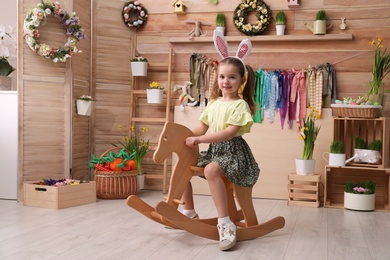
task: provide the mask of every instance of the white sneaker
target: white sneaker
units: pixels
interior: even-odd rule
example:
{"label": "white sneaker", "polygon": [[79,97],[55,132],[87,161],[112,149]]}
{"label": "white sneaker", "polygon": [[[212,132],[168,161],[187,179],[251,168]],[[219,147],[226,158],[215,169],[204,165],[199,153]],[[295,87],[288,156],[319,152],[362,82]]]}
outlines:
{"label": "white sneaker", "polygon": [[231,223],[218,224],[217,226],[218,228],[220,241],[219,244],[220,249],[223,251],[227,250],[231,248],[235,245],[236,241],[236,226],[235,224],[231,222]]}

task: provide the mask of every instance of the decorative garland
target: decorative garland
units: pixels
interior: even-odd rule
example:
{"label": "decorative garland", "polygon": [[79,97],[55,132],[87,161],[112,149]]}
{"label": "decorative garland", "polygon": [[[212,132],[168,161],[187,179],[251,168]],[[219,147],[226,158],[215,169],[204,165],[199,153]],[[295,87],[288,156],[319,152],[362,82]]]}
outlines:
{"label": "decorative garland", "polygon": [[122,10],[122,18],[124,22],[128,27],[133,28],[139,28],[146,24],[148,16],[148,13],[146,9],[141,5],[139,1],[132,1],[125,3]]}
{"label": "decorative garland", "polygon": [[[242,3],[235,9],[233,19],[235,27],[240,31],[245,34],[251,36],[258,35],[267,28],[271,20],[271,11],[268,5],[261,0],[242,0]],[[247,22],[248,13],[254,11],[256,12],[256,16],[258,20],[255,24],[251,24]]]}
{"label": "decorative garland", "polygon": [[[86,37],[80,24],[79,19],[74,11],[71,16],[66,11],[62,9],[58,1],[51,3],[42,1],[28,13],[24,21],[24,31],[27,45],[40,56],[49,59],[51,59],[54,63],[59,61],[64,62],[76,53],[82,53],[76,46],[79,40],[86,39]],[[45,24],[47,15],[53,15],[58,18],[62,26],[66,27],[67,41],[63,47],[54,48],[44,43],[41,43],[39,39],[40,33],[39,35],[38,27]]]}

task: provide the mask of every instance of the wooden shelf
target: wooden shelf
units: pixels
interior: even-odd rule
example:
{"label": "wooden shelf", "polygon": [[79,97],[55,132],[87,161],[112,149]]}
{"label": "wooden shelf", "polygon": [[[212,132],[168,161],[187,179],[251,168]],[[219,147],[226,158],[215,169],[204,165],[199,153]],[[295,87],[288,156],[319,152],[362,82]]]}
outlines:
{"label": "wooden shelf", "polygon": [[[284,35],[278,36],[274,35],[252,36],[227,36],[225,37],[228,42],[241,42],[245,38],[249,38],[253,42],[262,42],[285,41],[336,41],[341,40],[345,41],[354,39],[352,34],[326,34],[324,35]],[[191,40],[187,37],[172,37],[167,40],[171,43],[209,43],[213,42],[213,37],[196,37]]]}

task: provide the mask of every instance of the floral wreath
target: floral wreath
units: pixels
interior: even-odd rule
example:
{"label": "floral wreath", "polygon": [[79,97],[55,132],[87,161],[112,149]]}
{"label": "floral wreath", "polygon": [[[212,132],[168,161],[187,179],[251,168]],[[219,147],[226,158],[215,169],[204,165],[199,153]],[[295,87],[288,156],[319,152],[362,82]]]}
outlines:
{"label": "floral wreath", "polygon": [[[240,31],[245,34],[250,36],[262,34],[260,33],[265,30],[269,24],[271,20],[271,11],[268,5],[261,0],[242,0],[242,3],[235,9],[233,19],[235,27]],[[251,24],[247,22],[248,12],[256,11],[256,16],[258,20],[255,24]]]}
{"label": "floral wreath", "polygon": [[[49,59],[51,59],[54,63],[59,61],[64,62],[76,53],[82,53],[76,46],[79,40],[86,39],[86,37],[80,24],[79,19],[74,11],[71,16],[66,11],[62,9],[58,1],[51,3],[42,1],[28,13],[24,21],[24,32],[27,45],[40,56]],[[45,24],[47,15],[53,15],[58,18],[62,26],[66,27],[66,35],[68,36],[67,41],[64,46],[56,48],[50,46],[44,43],[41,43],[39,39],[40,33],[39,35],[38,27]]]}
{"label": "floral wreath", "polygon": [[148,17],[148,13],[146,9],[141,5],[139,1],[131,1],[126,3],[125,3],[122,10],[122,18],[124,22],[128,27],[133,28],[139,28],[146,24],[147,19]]}

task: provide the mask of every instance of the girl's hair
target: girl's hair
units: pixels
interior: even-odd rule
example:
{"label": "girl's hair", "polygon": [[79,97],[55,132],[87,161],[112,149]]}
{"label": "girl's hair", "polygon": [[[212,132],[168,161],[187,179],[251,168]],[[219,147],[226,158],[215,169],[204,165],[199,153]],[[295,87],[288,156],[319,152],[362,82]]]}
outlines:
{"label": "girl's hair", "polygon": [[[248,65],[246,65],[246,69],[247,73],[248,74],[247,79],[242,95],[243,99],[247,102],[250,108],[252,116],[253,114],[254,116],[256,109],[256,105],[254,101],[255,79],[255,75],[253,69]],[[220,62],[219,65],[225,65],[229,64],[234,66],[239,69],[239,73],[241,77],[245,77],[245,70],[244,65],[242,61],[235,57],[227,57]],[[218,87],[218,80],[216,79],[213,86],[212,90],[210,94],[210,100],[214,100],[221,96],[222,94],[219,88]]]}

